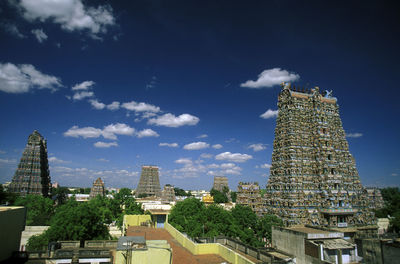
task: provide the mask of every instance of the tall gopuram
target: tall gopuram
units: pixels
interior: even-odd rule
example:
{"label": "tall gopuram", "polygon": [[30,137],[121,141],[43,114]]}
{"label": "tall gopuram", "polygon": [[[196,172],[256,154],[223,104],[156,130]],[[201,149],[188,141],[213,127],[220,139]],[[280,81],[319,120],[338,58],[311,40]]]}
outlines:
{"label": "tall gopuram", "polygon": [[160,186],[159,177],[158,167],[154,166],[142,166],[142,170],[140,179],[136,191],[136,197],[138,197],[142,195],[151,196],[161,197],[161,190]]}
{"label": "tall gopuram", "polygon": [[275,131],[275,137],[273,145],[272,161],[266,195],[265,193],[267,212],[278,215],[288,225],[307,224],[319,226],[342,227],[371,224],[375,221],[373,213],[368,209],[368,198],[366,190],[362,187],[353,156],[350,154],[348,144],[339,114],[339,108],[336,98],[332,97],[332,92],[325,91],[321,94],[318,87],[310,90],[297,89],[289,84],[283,84],[278,99],[278,114]]}
{"label": "tall gopuram", "polygon": [[90,198],[94,198],[99,195],[103,197],[104,195],[105,197],[105,187],[104,183],[100,177],[96,179],[93,184],[90,193]]}
{"label": "tall gopuram", "polygon": [[11,183],[9,187],[10,192],[17,193],[23,196],[30,194],[37,194],[45,196],[48,196],[50,188],[51,182],[48,163],[47,148],[47,141],[35,130],[28,138],[27,144],[24,150],[17,169],[14,175]]}

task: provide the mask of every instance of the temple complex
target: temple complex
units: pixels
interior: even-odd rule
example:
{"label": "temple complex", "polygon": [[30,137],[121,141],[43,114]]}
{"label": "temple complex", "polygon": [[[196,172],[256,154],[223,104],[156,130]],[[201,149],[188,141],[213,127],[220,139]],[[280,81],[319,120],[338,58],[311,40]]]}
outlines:
{"label": "temple complex", "polygon": [[105,197],[105,187],[104,183],[100,177],[94,181],[94,182],[90,192],[90,198],[94,198],[99,195],[103,197],[104,195]]}
{"label": "temple complex", "polygon": [[36,130],[28,137],[28,141],[21,158],[9,188],[10,192],[17,193],[23,196],[30,194],[36,194],[46,196],[50,195],[49,194],[51,183],[47,153],[47,142]]}
{"label": "temple complex", "polygon": [[237,196],[236,203],[242,205],[249,206],[258,216],[262,216],[263,214],[264,209],[263,200],[261,196],[259,184],[256,182],[248,182],[250,183],[239,182],[237,192]]}
{"label": "temple complex", "polygon": [[283,84],[278,99],[278,108],[279,112],[276,122],[275,137],[273,146],[272,161],[265,197],[268,212],[278,215],[288,225],[307,224],[319,226],[342,227],[371,224],[375,221],[374,215],[368,208],[369,204],[367,192],[361,184],[353,156],[350,154],[348,144],[339,113],[339,108],[336,98],[332,97],[332,92],[320,92],[318,86],[311,90],[297,89],[289,84]]}
{"label": "temple complex", "polygon": [[161,190],[160,186],[159,177],[158,167],[156,166],[142,166],[142,170],[140,179],[136,191],[136,197],[139,197],[143,195],[148,196],[152,196],[161,197]]}
{"label": "temple complex", "polygon": [[228,178],[223,176],[215,176],[214,179],[213,189],[217,190],[221,192],[223,192],[224,187],[227,187],[229,191],[228,180]]}

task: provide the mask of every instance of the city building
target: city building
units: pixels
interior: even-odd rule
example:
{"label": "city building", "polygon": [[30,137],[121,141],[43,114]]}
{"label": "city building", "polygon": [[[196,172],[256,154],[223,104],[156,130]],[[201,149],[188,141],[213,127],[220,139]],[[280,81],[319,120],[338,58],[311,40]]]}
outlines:
{"label": "city building", "polygon": [[163,201],[172,202],[176,200],[175,195],[174,186],[170,185],[171,184],[166,184],[162,192],[162,199]]}
{"label": "city building", "polygon": [[340,232],[330,231],[301,226],[286,228],[272,226],[272,247],[292,255],[295,256],[295,263],[299,264],[318,263],[333,263],[337,264],[352,263],[357,263],[362,259],[358,256],[357,249],[357,245],[344,239],[344,233]]}
{"label": "city building", "polygon": [[242,205],[249,206],[257,215],[261,216],[263,215],[264,207],[263,200],[261,196],[259,184],[256,182],[239,182],[237,192],[237,196],[236,203]]}
{"label": "city building", "polygon": [[12,254],[20,249],[20,245],[21,235],[25,227],[26,212],[26,208],[22,207],[12,206],[0,206],[0,224],[1,228],[0,251],[0,262],[9,261],[4,263],[13,263],[12,259]]}
{"label": "city building", "polygon": [[47,142],[36,130],[28,137],[28,141],[24,150],[18,166],[11,183],[9,187],[10,192],[18,193],[23,196],[30,194],[36,194],[46,196],[48,196],[51,184],[47,152]]}
{"label": "city building", "polygon": [[147,196],[152,196],[161,197],[161,190],[160,186],[159,177],[158,167],[156,166],[142,166],[142,170],[139,182],[136,191],[136,197]]}
{"label": "city building", "polygon": [[90,192],[90,198],[94,198],[99,195],[103,197],[104,195],[105,197],[105,188],[104,183],[100,177],[98,178],[97,178],[93,184],[93,185]]}
{"label": "city building", "polygon": [[213,189],[217,190],[221,192],[223,192],[224,187],[228,188],[229,191],[228,180],[228,178],[223,176],[215,176],[214,179]]}
{"label": "city building", "polygon": [[367,192],[361,184],[353,156],[350,154],[348,144],[339,114],[339,108],[336,97],[332,97],[332,92],[325,91],[321,94],[318,87],[310,90],[299,89],[289,84],[283,84],[278,99],[278,108],[279,112],[277,117],[270,173],[265,195],[267,211],[280,216],[287,225],[304,224],[337,227],[343,227],[375,223],[374,215],[368,208],[369,204]]}

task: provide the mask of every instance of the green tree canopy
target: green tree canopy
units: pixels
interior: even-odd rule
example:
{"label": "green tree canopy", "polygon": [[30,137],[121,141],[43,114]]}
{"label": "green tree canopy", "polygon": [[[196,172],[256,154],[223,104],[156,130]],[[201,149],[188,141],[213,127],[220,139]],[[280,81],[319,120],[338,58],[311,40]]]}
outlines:
{"label": "green tree canopy", "polygon": [[17,198],[14,205],[19,206],[24,206],[27,208],[26,225],[31,226],[37,226],[48,225],[50,224],[50,220],[54,213],[54,209],[53,202],[50,198],[42,197],[44,196],[38,195],[29,194],[24,197],[21,196]]}
{"label": "green tree canopy", "polygon": [[[214,199],[214,203],[227,203],[229,201],[226,192],[221,192],[213,188],[212,190],[211,188],[210,194],[213,198]],[[229,192],[229,189],[228,190]]]}

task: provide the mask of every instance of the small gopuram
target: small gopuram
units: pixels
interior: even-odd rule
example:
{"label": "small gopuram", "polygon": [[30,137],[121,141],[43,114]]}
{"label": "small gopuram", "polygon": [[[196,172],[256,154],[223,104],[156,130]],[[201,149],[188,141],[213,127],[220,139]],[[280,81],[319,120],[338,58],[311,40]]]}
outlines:
{"label": "small gopuram", "polygon": [[227,187],[229,190],[228,182],[228,178],[223,176],[215,176],[214,178],[213,189],[217,190],[221,192],[223,192],[224,187]]}
{"label": "small gopuram", "polygon": [[261,196],[259,184],[256,182],[239,182],[237,192],[237,196],[236,203],[239,204],[251,207],[254,212],[259,216],[262,216],[264,209],[263,200]]}
{"label": "small gopuram", "polygon": [[36,194],[46,196],[50,195],[49,194],[51,183],[48,161],[47,148],[47,142],[36,130],[28,137],[28,141],[21,158],[9,188],[10,192],[17,193],[23,196],[30,194]]}
{"label": "small gopuram", "polygon": [[152,196],[161,197],[161,190],[160,186],[159,177],[158,167],[156,166],[142,166],[142,170],[140,179],[136,191],[136,197],[139,197],[143,195],[148,196]]}
{"label": "small gopuram", "polygon": [[172,202],[176,200],[174,188],[175,187],[169,184],[167,184],[164,187],[163,191],[162,189],[162,199],[163,201]]}
{"label": "small gopuram", "polygon": [[289,84],[283,84],[278,99],[278,116],[276,122],[275,137],[273,146],[272,163],[265,196],[266,200],[267,212],[279,215],[287,225],[307,224],[320,226],[337,227],[344,227],[371,224],[375,222],[374,214],[368,209],[369,204],[367,192],[361,184],[353,156],[350,154],[348,144],[339,113],[339,108],[336,98],[332,97],[332,92],[325,91],[321,94],[318,87],[310,90],[297,89]]}
{"label": "small gopuram", "polygon": [[90,195],[90,199],[94,198],[99,195],[103,197],[104,195],[105,197],[105,187],[104,183],[100,177],[95,180],[91,189]]}

